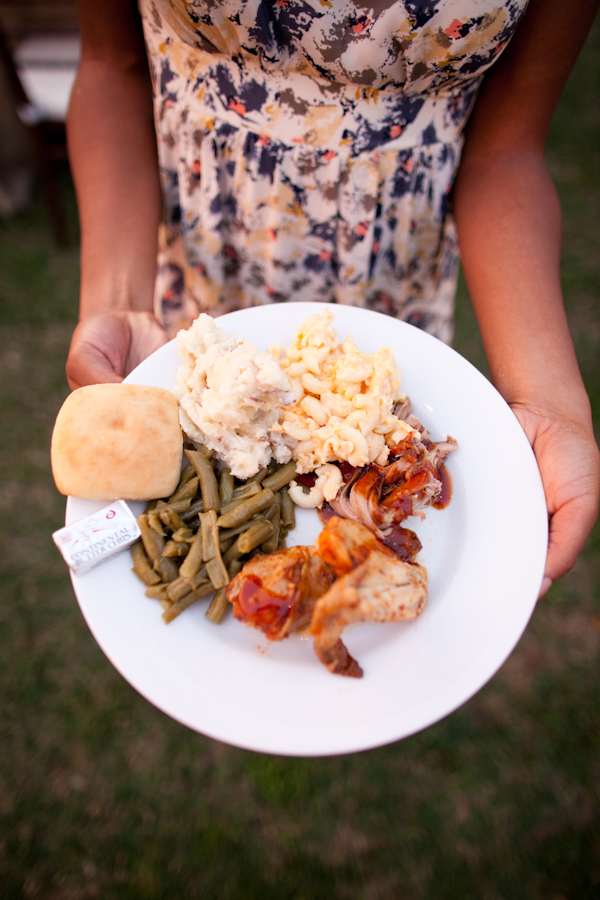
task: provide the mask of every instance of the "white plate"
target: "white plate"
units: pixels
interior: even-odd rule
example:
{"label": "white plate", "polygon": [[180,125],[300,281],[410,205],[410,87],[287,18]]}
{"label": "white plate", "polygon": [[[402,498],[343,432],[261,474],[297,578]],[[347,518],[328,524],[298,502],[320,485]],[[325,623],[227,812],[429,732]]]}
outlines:
{"label": "white plate", "polygon": [[[297,756],[313,756],[354,752],[401,739],[430,725],[459,707],[489,680],[514,648],[533,610],[543,574],[547,542],[547,513],[537,464],[524,434],[508,406],[487,380],[455,351],[418,329],[383,315],[350,307],[330,306],[340,335],[353,334],[360,349],[370,352],[385,344],[392,347],[417,414],[437,440],[451,433],[460,443],[449,462],[455,496],[446,511],[428,510],[426,521],[408,520],[424,543],[419,559],[428,568],[430,589],[427,607],[418,619],[410,623],[357,625],[345,632],[344,640],[365,671],[362,680],[334,676],[316,659],[310,638],[296,636],[270,645],[259,632],[230,618],[217,627],[204,618],[206,604],[202,600],[166,627],[158,603],[145,597],[143,587],[131,572],[129,554],[123,554],[86,575],[73,578],[75,592],[90,629],[112,663],[141,694],[173,718],[213,738],[253,750]],[[219,328],[250,340],[263,350],[273,343],[288,345],[296,328],[326,304],[295,303],[252,308],[220,317]],[[173,341],[148,358],[128,377],[128,382],[173,388],[180,359]],[[299,510],[297,527],[287,543],[311,543],[321,528],[315,511]],[[67,524],[104,504],[68,498]]]}

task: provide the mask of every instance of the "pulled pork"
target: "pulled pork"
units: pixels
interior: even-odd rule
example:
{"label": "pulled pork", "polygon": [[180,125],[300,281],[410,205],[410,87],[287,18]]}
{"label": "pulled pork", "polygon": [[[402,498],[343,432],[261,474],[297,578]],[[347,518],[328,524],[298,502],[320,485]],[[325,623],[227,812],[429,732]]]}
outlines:
{"label": "pulled pork", "polygon": [[404,519],[410,516],[424,517],[424,507],[440,505],[444,484],[443,463],[448,454],[457,448],[457,441],[451,437],[439,442],[432,442],[425,430],[412,415],[407,421],[416,429],[402,441],[391,449],[387,466],[380,466],[374,463],[364,468],[352,468],[346,463],[339,465],[345,482],[329,505],[336,515],[361,522],[369,528],[382,540],[393,538],[393,533]]}

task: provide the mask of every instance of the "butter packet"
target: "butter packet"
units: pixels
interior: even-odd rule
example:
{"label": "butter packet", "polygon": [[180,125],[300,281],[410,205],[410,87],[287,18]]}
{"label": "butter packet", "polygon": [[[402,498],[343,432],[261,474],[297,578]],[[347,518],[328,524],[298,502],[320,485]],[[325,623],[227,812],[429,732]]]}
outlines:
{"label": "butter packet", "polygon": [[136,519],[125,502],[119,499],[112,504],[54,532],[52,537],[62,556],[74,574],[82,575],[129,547],[138,540],[141,534]]}

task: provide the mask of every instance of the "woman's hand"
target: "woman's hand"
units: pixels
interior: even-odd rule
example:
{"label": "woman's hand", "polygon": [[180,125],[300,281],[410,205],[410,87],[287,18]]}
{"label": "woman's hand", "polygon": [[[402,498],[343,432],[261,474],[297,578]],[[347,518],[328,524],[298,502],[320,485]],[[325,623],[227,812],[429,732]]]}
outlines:
{"label": "woman's hand", "polygon": [[512,408],[527,436],[536,456],[546,497],[550,528],[548,553],[544,576],[539,597],[543,596],[554,582],[572,568],[597,518],[600,489],[600,453],[589,421],[576,422],[563,419],[556,414],[515,403]]}
{"label": "woman's hand", "polygon": [[167,335],[151,312],[113,311],[92,316],[81,321],[74,332],[66,367],[68,382],[72,389],[95,383],[119,382],[150,354],[168,341]]}

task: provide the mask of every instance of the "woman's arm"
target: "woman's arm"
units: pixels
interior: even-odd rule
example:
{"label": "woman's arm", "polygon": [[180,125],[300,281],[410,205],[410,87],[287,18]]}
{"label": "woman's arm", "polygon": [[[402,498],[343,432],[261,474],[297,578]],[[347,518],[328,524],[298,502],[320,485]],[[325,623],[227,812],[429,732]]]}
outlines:
{"label": "woman's arm", "polygon": [[72,388],[96,381],[118,381],[140,360],[167,339],[152,313],[158,230],[161,202],[155,134],[153,122],[151,82],[136,3],[131,0],[78,0],[82,47],[81,60],[71,100],[68,121],[69,154],[75,182],[81,226],[81,276],[80,323],[75,332],[67,365],[67,374]]}
{"label": "woman's arm", "polygon": [[557,195],[544,163],[544,143],[554,109],[597,10],[599,0],[573,0],[567,10],[562,0],[532,0],[513,41],[487,76],[467,130],[465,146],[455,190],[455,206],[463,266],[495,385],[512,407],[534,448],[542,476],[550,519],[550,543],[542,591],[572,567],[597,517],[600,474],[599,453],[594,440],[589,402],[580,375],[564,309],[560,281],[561,214]]}

